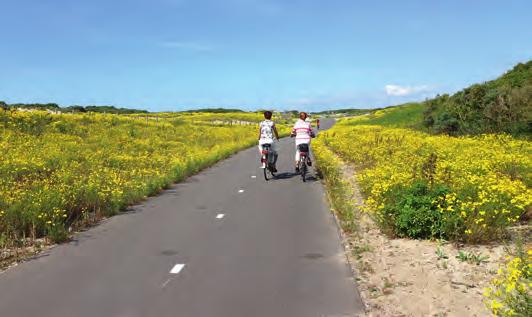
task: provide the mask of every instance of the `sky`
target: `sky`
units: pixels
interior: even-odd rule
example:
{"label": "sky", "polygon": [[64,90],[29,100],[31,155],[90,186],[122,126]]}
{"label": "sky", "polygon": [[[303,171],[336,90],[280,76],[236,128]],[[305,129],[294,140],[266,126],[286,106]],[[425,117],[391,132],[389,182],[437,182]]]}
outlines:
{"label": "sky", "polygon": [[248,110],[270,108],[281,110],[294,109],[309,111],[339,108],[369,108],[422,100],[438,93],[452,93],[474,83],[494,79],[516,64],[532,59],[532,0],[446,0],[363,1],[349,0],[114,0],[0,0],[0,99],[9,103],[54,102],[63,105],[110,105],[154,111],[172,111],[208,107],[228,107]]}

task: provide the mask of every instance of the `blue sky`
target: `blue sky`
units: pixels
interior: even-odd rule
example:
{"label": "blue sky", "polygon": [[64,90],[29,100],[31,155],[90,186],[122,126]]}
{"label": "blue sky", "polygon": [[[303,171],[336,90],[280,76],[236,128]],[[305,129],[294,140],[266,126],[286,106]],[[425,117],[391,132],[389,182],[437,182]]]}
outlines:
{"label": "blue sky", "polygon": [[365,108],[395,104],[411,100],[420,100],[438,93],[456,91],[470,84],[495,78],[515,64],[532,58],[532,0],[489,1],[485,0],[428,1],[283,0],[0,0],[0,99],[9,102],[56,102],[62,105],[111,105],[146,109],[154,111],[187,109],[202,107],[238,107],[246,109],[263,108],[314,110],[344,107]]}

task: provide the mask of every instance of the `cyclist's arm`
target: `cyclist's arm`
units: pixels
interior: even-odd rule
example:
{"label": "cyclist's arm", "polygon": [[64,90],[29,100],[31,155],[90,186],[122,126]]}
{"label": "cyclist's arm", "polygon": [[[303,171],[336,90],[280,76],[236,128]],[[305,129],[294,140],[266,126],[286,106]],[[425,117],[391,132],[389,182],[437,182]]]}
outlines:
{"label": "cyclist's arm", "polygon": [[293,137],[296,135],[296,131],[295,126],[294,126],[291,132],[290,136]]}
{"label": "cyclist's arm", "polygon": [[261,128],[259,125],[258,134],[258,140],[262,139],[261,138]]}
{"label": "cyclist's arm", "polygon": [[279,137],[278,132],[275,125],[274,124],[273,129],[274,133],[277,140],[279,140]]}

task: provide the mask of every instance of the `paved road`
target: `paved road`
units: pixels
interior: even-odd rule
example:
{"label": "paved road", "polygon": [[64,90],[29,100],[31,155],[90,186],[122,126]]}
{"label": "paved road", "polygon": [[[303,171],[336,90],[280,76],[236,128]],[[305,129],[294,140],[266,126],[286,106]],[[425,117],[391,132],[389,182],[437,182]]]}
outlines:
{"label": "paved road", "polygon": [[229,317],[278,316],[353,316],[362,311],[362,305],[344,256],[335,222],[326,205],[323,187],[319,181],[301,182],[300,178],[292,176],[293,140],[281,140],[279,166],[282,179],[266,182],[262,177],[256,148],[246,150],[191,178],[128,212],[110,219],[100,225],[80,234],[70,243],[53,248],[35,259],[15,267],[0,275],[0,316],[70,317],[75,316],[177,316],[194,317],[225,316]]}

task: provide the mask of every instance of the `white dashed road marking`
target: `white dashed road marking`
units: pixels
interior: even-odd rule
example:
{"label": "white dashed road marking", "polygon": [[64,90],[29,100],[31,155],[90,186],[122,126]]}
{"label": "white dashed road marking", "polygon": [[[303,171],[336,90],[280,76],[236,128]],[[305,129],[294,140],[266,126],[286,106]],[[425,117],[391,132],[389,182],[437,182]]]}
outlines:
{"label": "white dashed road marking", "polygon": [[242,193],[245,191],[242,189],[241,189],[237,192]]}
{"label": "white dashed road marking", "polygon": [[216,218],[218,219],[222,219],[225,215],[220,213],[221,214],[217,214]]}
{"label": "white dashed road marking", "polygon": [[168,279],[163,283],[161,287],[163,288],[173,279],[171,278]]}
{"label": "white dashed road marking", "polygon": [[180,273],[180,271],[184,268],[185,264],[176,264],[172,269],[170,272],[172,274],[176,274]]}
{"label": "white dashed road marking", "polygon": [[257,176],[256,175],[252,175],[251,178],[256,178]]}

